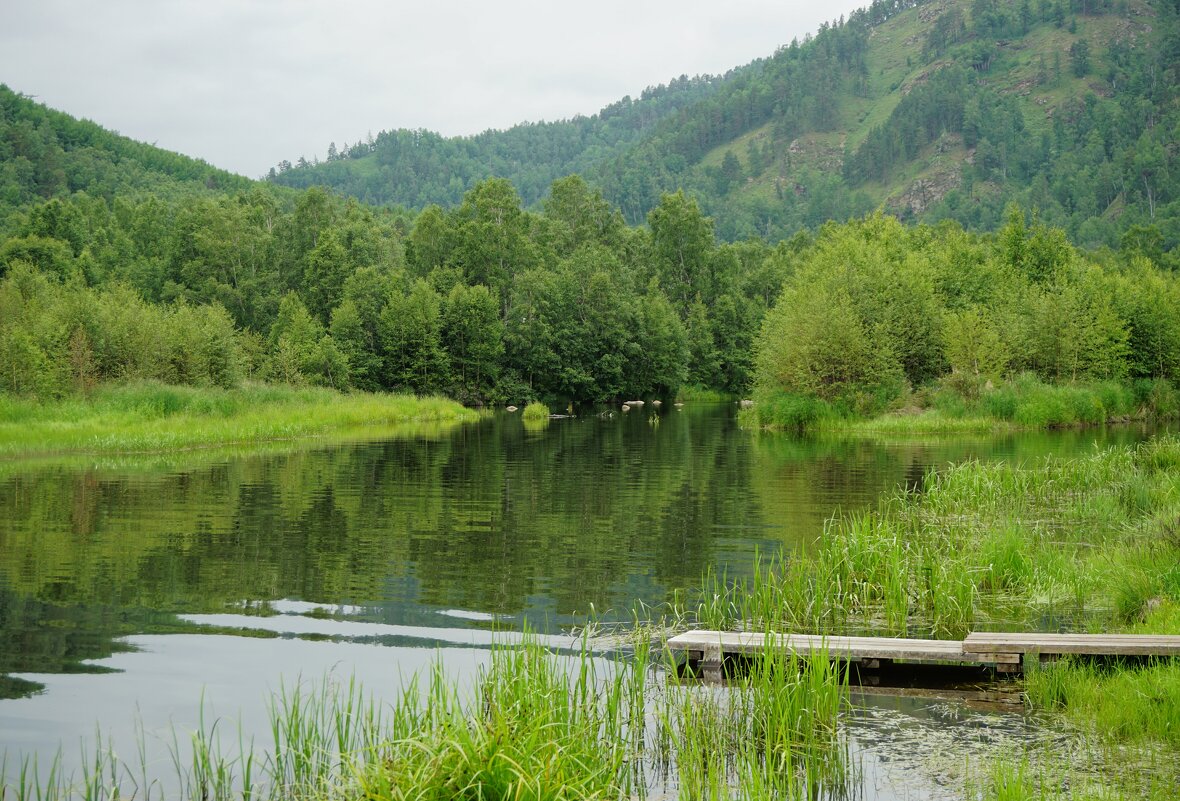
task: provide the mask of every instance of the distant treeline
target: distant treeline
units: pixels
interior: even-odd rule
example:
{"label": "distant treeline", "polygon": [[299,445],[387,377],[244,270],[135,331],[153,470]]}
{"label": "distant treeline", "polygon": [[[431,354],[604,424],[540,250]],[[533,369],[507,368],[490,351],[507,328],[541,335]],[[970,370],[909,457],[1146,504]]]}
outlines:
{"label": "distant treeline", "polygon": [[577,175],[555,181],[540,213],[527,212],[510,183],[496,178],[479,184],[450,212],[432,206],[412,219],[311,189],[293,198],[259,188],[232,196],[106,201],[82,193],[38,205],[16,218],[0,252],[0,389],[54,396],[106,382],[138,378],[228,386],[248,377],[291,383],[444,393],[470,403],[538,398],[594,401],[672,394],[685,382],[730,393],[786,391],[867,411],[885,409],[914,389],[947,385],[966,398],[986,384],[1029,370],[1048,382],[1180,380],[1180,292],[1156,240],[1147,235],[1126,237],[1121,251],[1080,252],[1057,230],[1013,207],[1004,227],[992,235],[970,234],[954,223],[909,228],[881,214],[846,224],[831,223],[774,245],[761,240],[719,245],[710,219],[683,193],[665,195],[642,227],[633,227]]}
{"label": "distant treeline", "polygon": [[402,129],[383,132],[353,144],[329,145],[325,162],[300,157],[295,163],[285,160],[270,171],[269,179],[277,184],[302,189],[322,184],[368,203],[394,203],[419,208],[432,204],[456,206],[473,184],[492,176],[508,176],[529,207],[544,198],[552,181],[562,176],[589,171],[599,161],[626,148],[646,135],[658,122],[711,95],[718,87],[735,80],[745,67],[721,76],[682,76],[666,84],[644,90],[638,98],[625,97],[594,114],[555,122],[523,123],[502,131],[489,131],[470,137],[444,137],[431,131]]}
{"label": "distant treeline", "polygon": [[248,179],[214,167],[204,162],[124,137],[87,120],[79,120],[63,112],[52,110],[0,83],[0,225],[9,212],[35,202],[80,192],[109,201],[134,193],[173,197],[199,190],[244,191],[254,183]]}

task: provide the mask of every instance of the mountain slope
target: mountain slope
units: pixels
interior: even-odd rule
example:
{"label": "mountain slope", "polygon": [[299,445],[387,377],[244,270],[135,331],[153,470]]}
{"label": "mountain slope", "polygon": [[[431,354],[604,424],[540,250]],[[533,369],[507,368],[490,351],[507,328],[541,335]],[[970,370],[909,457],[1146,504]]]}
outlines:
{"label": "mountain slope", "polygon": [[117,194],[129,195],[141,192],[167,196],[179,193],[210,190],[246,190],[254,181],[214,167],[205,162],[124,137],[92,122],[50,109],[0,83],[0,222],[13,210],[28,203],[81,191],[110,200]]}
{"label": "mountain slope", "polygon": [[[862,62],[839,75],[839,89],[831,94],[830,123],[791,127],[785,114],[716,147],[669,180],[696,189],[730,238],[759,231],[788,232],[798,225],[815,225],[881,205],[902,217],[932,220],[950,217],[978,229],[998,226],[1006,204],[1014,200],[1038,209],[1043,218],[1068,230],[1081,244],[1117,244],[1119,235],[1134,225],[1156,225],[1174,246],[1177,190],[1175,131],[1178,123],[1176,57],[1180,52],[1175,8],[1165,3],[1088,4],[1088,14],[1075,16],[1066,4],[941,0],[905,10],[883,24],[870,27]],[[728,152],[732,178],[721,168]],[[649,147],[666,153],[664,144],[654,140]]]}
{"label": "mountain slope", "polygon": [[591,116],[559,121],[521,124],[503,131],[487,131],[476,136],[447,138],[425,130],[384,130],[374,138],[338,149],[331,144],[326,162],[282,162],[269,176],[275,183],[298,188],[324,184],[364,201],[422,207],[429,204],[458,205],[464,193],[479,181],[492,176],[509,178],[528,204],[535,203],[558,177],[590,171],[595,165],[640,141],[662,120],[696,104],[737,78],[745,68],[720,76],[681,77],[665,85],[645,90],[638,99],[626,97]]}
{"label": "mountain slope", "polygon": [[[321,183],[376,203],[455,203],[464,189],[488,174],[510,177],[528,204],[542,196],[548,181],[566,172],[580,171],[634,222],[641,222],[663,192],[689,188],[716,219],[720,235],[732,239],[758,234],[776,237],[882,206],[901,217],[931,220],[954,218],[974,228],[994,228],[1011,200],[1031,206],[1085,245],[1114,244],[1131,227],[1154,227],[1168,247],[1180,240],[1175,204],[1180,196],[1177,140],[1180,45],[1176,0],[896,0],[877,0],[867,7],[719,80],[675,85],[591,118],[515,128],[464,139],[447,139],[423,132],[393,132],[321,164],[285,170],[275,180],[295,187]],[[627,122],[612,130],[616,112]]]}

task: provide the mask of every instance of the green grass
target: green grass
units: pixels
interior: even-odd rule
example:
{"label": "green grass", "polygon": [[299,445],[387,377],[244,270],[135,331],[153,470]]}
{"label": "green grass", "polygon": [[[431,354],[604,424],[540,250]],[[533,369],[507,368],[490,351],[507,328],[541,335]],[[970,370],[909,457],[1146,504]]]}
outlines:
{"label": "green grass", "polygon": [[191,738],[174,735],[170,743],[175,789],[148,764],[140,743],[138,764],[120,758],[113,742],[100,740],[79,775],[65,775],[58,761],[49,766],[0,761],[0,800],[49,801],[176,797],[227,800],[367,798],[371,801],[449,801],[453,799],[520,799],[527,801],[639,798],[653,775],[675,776],[688,797],[723,798],[739,797],[801,799],[845,789],[850,774],[836,722],[847,694],[846,677],[825,658],[808,667],[780,654],[768,654],[750,674],[735,680],[724,692],[676,677],[639,639],[631,652],[609,657],[583,649],[575,655],[555,655],[527,636],[521,647],[497,646],[472,687],[461,690],[437,663],[427,675],[415,677],[392,703],[379,704],[353,683],[282,692],[271,705],[271,746],[261,755],[239,735],[227,750],[216,733],[219,722],[202,722]]}
{"label": "green grass", "polygon": [[1015,430],[1015,426],[988,416],[956,416],[934,409],[911,414],[892,413],[866,419],[827,418],[819,420],[813,429],[822,432],[874,436],[971,435],[990,435]]}
{"label": "green grass", "polygon": [[543,403],[534,401],[526,405],[522,413],[523,420],[528,421],[535,421],[548,420],[550,415],[550,409]]}
{"label": "green grass", "polygon": [[734,400],[734,396],[719,390],[697,385],[684,385],[677,391],[676,401],[686,403],[719,403],[730,402]]}
{"label": "green grass", "polygon": [[367,427],[388,427],[409,423],[442,423],[475,420],[478,414],[446,399],[366,393],[343,394],[332,390],[253,384],[230,390],[142,383],[101,389],[90,395],[45,403],[0,394],[0,458],[72,453],[138,453],[255,443],[339,434]]}
{"label": "green grass", "polygon": [[1158,618],[1180,601],[1180,458],[1180,437],[1164,436],[1136,446],[1117,447],[1072,459],[1049,458],[1030,464],[965,462],[928,475],[920,495],[899,491],[882,501],[875,512],[834,517],[817,540],[801,551],[759,561],[749,578],[733,581],[707,576],[699,599],[685,603],[682,613],[692,613],[707,627],[951,637],[960,637],[968,631],[999,627],[1036,628],[1046,620],[1073,619],[1080,626],[1102,630],[1122,629],[1152,618],[1180,633],[1173,618]]}
{"label": "green grass", "polygon": [[848,404],[833,403],[809,396],[781,393],[759,398],[756,407],[743,413],[743,424],[770,430],[809,431],[872,436],[962,435],[1006,433],[1011,431],[1090,426],[1136,419],[1170,419],[1180,414],[1180,393],[1165,380],[1138,381],[1130,385],[1113,382],[1047,384],[1031,374],[1022,374],[968,398],[948,381],[913,394],[906,409],[868,417],[855,413]]}
{"label": "green grass", "polygon": [[1031,706],[1048,709],[1062,709],[1072,718],[1101,736],[1120,742],[1163,742],[1174,748],[1180,747],[1180,663],[1167,660],[1145,666],[1120,665],[1113,667],[1099,666],[1082,661],[1063,660],[1029,671],[1026,680],[1027,695]]}

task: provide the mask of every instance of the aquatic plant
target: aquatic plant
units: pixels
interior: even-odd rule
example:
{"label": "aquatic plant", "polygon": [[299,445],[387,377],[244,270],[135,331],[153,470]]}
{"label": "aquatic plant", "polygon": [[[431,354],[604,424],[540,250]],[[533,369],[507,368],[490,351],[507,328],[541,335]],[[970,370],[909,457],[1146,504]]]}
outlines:
{"label": "aquatic plant", "polygon": [[208,801],[355,798],[395,801],[467,798],[596,799],[643,798],[650,789],[666,789],[667,778],[687,797],[813,798],[820,789],[839,791],[850,775],[837,721],[847,693],[846,675],[825,657],[801,665],[797,658],[770,651],[728,686],[703,685],[678,673],[638,637],[627,651],[610,655],[592,652],[584,639],[576,653],[553,653],[528,635],[521,646],[496,645],[470,690],[461,689],[438,663],[425,675],[412,678],[392,704],[380,705],[353,682],[286,689],[275,698],[271,708],[272,747],[259,753],[239,735],[236,753],[223,747],[216,720],[187,736],[175,732],[170,746],[176,790],[151,773],[141,742],[139,766],[121,759],[112,743],[101,740],[79,775],[65,775],[58,760],[46,768],[27,758],[10,773],[8,759],[0,760],[0,798],[4,801],[109,801],[129,795],[149,801],[175,796]]}
{"label": "aquatic plant", "polygon": [[550,414],[550,409],[543,403],[535,401],[527,404],[523,411],[522,416],[525,421],[534,421],[548,419]]}

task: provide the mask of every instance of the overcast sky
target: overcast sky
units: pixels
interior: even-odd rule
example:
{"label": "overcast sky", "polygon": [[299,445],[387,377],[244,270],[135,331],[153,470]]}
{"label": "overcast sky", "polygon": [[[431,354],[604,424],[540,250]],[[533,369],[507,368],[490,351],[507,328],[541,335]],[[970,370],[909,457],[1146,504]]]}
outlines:
{"label": "overcast sky", "polygon": [[55,108],[90,119],[126,135],[206,160],[221,167],[257,178],[281,160],[325,155],[329,141],[341,146],[388,128],[426,128],[450,135],[471,134],[524,121],[553,120],[594,112],[614,101],[683,74],[719,73],[765,55],[866,1],[798,2],[794,0],[601,0],[577,3],[488,0],[481,2],[312,2],[308,0],[0,0],[0,81]]}

